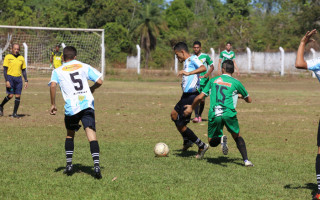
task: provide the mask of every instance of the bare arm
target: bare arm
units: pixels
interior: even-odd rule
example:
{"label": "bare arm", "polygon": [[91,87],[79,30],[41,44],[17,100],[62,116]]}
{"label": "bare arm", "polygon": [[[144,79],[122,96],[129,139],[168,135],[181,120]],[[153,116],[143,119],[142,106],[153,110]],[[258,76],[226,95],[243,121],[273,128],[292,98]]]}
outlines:
{"label": "bare arm", "polygon": [[313,37],[311,36],[317,33],[316,29],[307,32],[301,40],[300,43],[297,53],[297,59],[296,57],[295,67],[299,69],[307,69],[307,64],[304,58],[304,55],[305,45],[311,41],[315,41],[314,40],[309,38]]}
{"label": "bare arm", "polygon": [[219,59],[218,66],[218,75],[222,74],[221,73],[221,65],[222,59]]}
{"label": "bare arm", "polygon": [[235,61],[235,59],[233,59],[234,66],[236,70],[237,75],[238,75],[239,77],[240,73],[239,69]]}
{"label": "bare arm", "polygon": [[51,115],[55,115],[57,111],[57,109],[55,103],[56,89],[57,83],[53,82],[51,82],[50,88],[50,92],[51,106],[50,113]]}
{"label": "bare arm", "polygon": [[203,65],[202,64],[199,68],[190,72],[187,72],[183,70],[179,71],[178,76],[184,75],[189,76],[189,75],[198,74],[202,72],[206,71],[206,67]]}
{"label": "bare arm", "polygon": [[[208,71],[204,76],[204,78],[205,78],[209,77],[212,72],[214,69],[214,65],[212,65],[214,64],[210,65],[210,67]],[[201,76],[200,78],[202,78]]]}
{"label": "bare arm", "polygon": [[248,103],[251,103],[252,101],[251,97],[249,96],[243,99]]}
{"label": "bare arm", "polygon": [[198,95],[194,100],[192,104],[193,105],[185,105],[184,116],[186,116],[190,115],[195,108],[205,96],[205,95],[206,94],[202,93]]}
{"label": "bare arm", "polygon": [[91,86],[90,89],[91,93],[94,93],[95,89],[99,88],[103,83],[103,82],[100,78],[94,83],[95,84]]}

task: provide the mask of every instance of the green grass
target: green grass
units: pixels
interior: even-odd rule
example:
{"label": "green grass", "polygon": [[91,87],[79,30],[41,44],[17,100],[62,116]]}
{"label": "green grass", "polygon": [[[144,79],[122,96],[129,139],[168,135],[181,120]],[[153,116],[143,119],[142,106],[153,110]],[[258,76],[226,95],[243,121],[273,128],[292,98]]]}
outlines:
{"label": "green grass", "polygon": [[[82,129],[76,134],[73,162],[76,173],[69,177],[62,174],[65,164],[64,141],[66,133],[64,126],[63,100],[59,91],[57,95],[58,113],[55,117],[49,115],[50,104],[48,82],[48,77],[30,79],[29,89],[23,91],[19,114],[26,115],[19,119],[9,118],[13,108],[13,99],[5,105],[5,116],[1,118],[0,141],[0,199],[205,199],[310,199],[317,188],[314,168],[317,149],[316,140],[319,117],[319,82],[315,79],[304,77],[287,77],[249,76],[240,78],[253,99],[253,104],[246,104],[243,100],[238,103],[238,117],[242,134],[246,142],[249,159],[256,165],[251,168],[244,167],[239,153],[229,133],[225,132],[229,137],[229,156],[223,156],[220,147],[209,149],[202,161],[194,158],[197,148],[193,147],[190,151],[184,154],[180,152],[182,140],[170,118],[171,111],[181,95],[180,81],[175,77],[166,74],[159,76],[143,75],[139,76],[129,75],[127,81],[118,72],[107,78],[103,86],[96,91],[95,96],[97,134],[100,146],[100,155],[103,179],[97,180],[92,177],[92,161],[87,140]],[[170,146],[170,157],[160,158],[154,157],[153,148],[157,142],[164,142]],[[189,124],[190,128],[206,143],[207,121],[200,124]],[[5,96],[5,85],[1,83],[0,102]],[[209,98],[203,115],[206,120],[209,103]]]}

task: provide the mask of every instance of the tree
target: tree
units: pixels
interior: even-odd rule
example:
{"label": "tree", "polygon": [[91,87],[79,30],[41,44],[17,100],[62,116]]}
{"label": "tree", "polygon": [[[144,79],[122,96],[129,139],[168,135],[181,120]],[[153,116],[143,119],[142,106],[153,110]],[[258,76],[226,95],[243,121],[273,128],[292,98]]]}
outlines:
{"label": "tree", "polygon": [[156,48],[157,42],[157,36],[159,35],[160,31],[164,26],[163,22],[162,24],[161,12],[160,8],[157,4],[153,3],[147,2],[142,4],[143,8],[139,13],[139,17],[137,21],[135,23],[135,32],[139,34],[140,36],[140,44],[141,48],[145,51],[145,68],[148,68],[148,64],[150,56],[150,52]]}

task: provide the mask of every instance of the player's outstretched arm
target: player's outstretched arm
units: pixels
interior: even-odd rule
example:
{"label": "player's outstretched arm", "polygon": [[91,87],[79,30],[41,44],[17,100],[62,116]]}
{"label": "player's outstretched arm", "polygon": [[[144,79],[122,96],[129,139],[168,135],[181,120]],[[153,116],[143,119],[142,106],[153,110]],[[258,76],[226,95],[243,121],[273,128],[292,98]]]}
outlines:
{"label": "player's outstretched arm", "polygon": [[184,75],[189,76],[189,75],[198,74],[202,72],[206,71],[206,67],[203,65],[202,64],[199,68],[190,72],[187,72],[184,70],[179,71],[178,75],[176,76],[180,76]]}
{"label": "player's outstretched arm", "polygon": [[307,64],[304,58],[304,55],[305,45],[310,42],[314,41],[315,40],[311,39],[312,36],[317,33],[316,29],[307,32],[303,37],[300,42],[300,44],[297,52],[297,56],[295,64],[295,67],[299,69],[307,69]]}
{"label": "player's outstretched arm", "polygon": [[190,115],[195,108],[205,96],[205,95],[206,94],[202,93],[198,95],[194,100],[192,104],[193,105],[185,105],[184,116],[186,116]]}
{"label": "player's outstretched arm", "polygon": [[57,83],[53,82],[51,82],[50,87],[50,94],[51,104],[50,113],[51,115],[55,115],[57,111],[57,109],[55,103],[56,89]]}
{"label": "player's outstretched arm", "polygon": [[90,87],[91,93],[94,93],[95,89],[99,88],[103,83],[103,82],[100,78],[94,83],[95,84]]}

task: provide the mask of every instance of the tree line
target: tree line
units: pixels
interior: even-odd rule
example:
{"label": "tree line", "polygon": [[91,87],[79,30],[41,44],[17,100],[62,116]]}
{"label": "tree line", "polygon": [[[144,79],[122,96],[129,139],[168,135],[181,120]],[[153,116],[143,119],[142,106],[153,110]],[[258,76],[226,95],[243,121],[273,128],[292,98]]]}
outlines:
{"label": "tree line", "polygon": [[[136,54],[136,44],[140,44],[145,68],[166,68],[172,63],[173,57],[172,45],[180,41],[185,41],[191,48],[193,41],[198,40],[202,42],[204,52],[208,52],[211,46],[217,51],[223,50],[226,42],[232,42],[235,52],[245,51],[245,47],[249,47],[254,51],[277,51],[280,45],[287,51],[293,51],[297,48],[301,36],[308,30],[320,27],[320,1],[316,0],[220,0],[173,0],[169,1],[161,0],[1,0],[0,17],[0,24],[9,25],[55,27],[88,28],[105,28],[105,37],[106,55],[109,66],[124,66],[127,54]],[[310,45],[318,51],[319,43],[314,43]]]}

